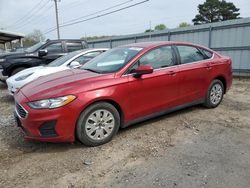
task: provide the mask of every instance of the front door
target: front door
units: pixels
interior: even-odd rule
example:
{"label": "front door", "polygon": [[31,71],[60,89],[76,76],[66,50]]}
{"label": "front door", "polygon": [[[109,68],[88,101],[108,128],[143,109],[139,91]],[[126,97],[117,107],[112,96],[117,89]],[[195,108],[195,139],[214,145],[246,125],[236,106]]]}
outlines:
{"label": "front door", "polygon": [[[154,49],[147,53],[138,61],[134,65],[130,67],[128,73],[129,79],[130,95],[128,96],[130,99],[130,117],[133,119],[139,118],[143,116],[152,114],[156,112],[160,112],[176,105],[177,105],[179,96],[179,79],[178,68],[176,65],[176,59],[173,50],[171,46],[164,46],[159,48]],[[143,75],[139,78],[134,77],[133,70],[141,65],[148,65],[152,66],[154,70],[153,73]]]}

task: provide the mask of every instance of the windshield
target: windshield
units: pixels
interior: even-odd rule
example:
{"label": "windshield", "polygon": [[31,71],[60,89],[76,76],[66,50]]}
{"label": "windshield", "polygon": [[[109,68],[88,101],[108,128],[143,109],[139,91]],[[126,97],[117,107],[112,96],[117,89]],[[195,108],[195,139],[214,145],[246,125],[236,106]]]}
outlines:
{"label": "windshield", "polygon": [[115,72],[119,70],[123,67],[134,57],[144,48],[132,47],[125,47],[123,48],[116,48],[108,51],[102,54],[91,60],[81,67],[81,69],[87,70],[98,73],[111,73]]}
{"label": "windshield", "polygon": [[73,52],[72,52],[55,60],[48,64],[47,66],[50,67],[57,67],[63,65],[64,63],[80,53],[80,51],[75,51]]}
{"label": "windshield", "polygon": [[26,49],[25,52],[31,53],[36,51],[38,49],[43,45],[46,43],[44,42],[40,42]]}

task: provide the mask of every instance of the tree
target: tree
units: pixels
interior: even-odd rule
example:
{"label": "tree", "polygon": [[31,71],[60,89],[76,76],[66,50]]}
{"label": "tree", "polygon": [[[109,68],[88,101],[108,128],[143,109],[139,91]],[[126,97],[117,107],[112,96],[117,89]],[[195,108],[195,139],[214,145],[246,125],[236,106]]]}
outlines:
{"label": "tree", "polygon": [[101,36],[94,36],[82,37],[80,38],[88,41],[96,40],[103,39],[105,39],[115,37],[115,35],[109,36],[103,35]]}
{"label": "tree", "polygon": [[146,31],[145,29],[145,33],[149,32],[153,32],[155,31],[151,29],[147,29]]}
{"label": "tree", "polygon": [[163,30],[167,29],[166,25],[162,24],[158,24],[160,25],[156,25],[154,29],[157,31]]}
{"label": "tree", "polygon": [[181,28],[190,26],[190,24],[186,22],[181,22],[178,27]]}
{"label": "tree", "polygon": [[40,30],[36,29],[35,30],[27,35],[23,40],[23,46],[26,47],[27,47],[31,46],[40,41],[43,41],[45,38]]}
{"label": "tree", "polygon": [[199,4],[198,7],[199,14],[197,14],[193,20],[194,25],[198,25],[200,24],[216,22],[233,19],[238,19],[240,14],[239,12],[238,14],[239,9],[232,3],[231,2],[227,2],[224,0],[206,0],[203,4]]}

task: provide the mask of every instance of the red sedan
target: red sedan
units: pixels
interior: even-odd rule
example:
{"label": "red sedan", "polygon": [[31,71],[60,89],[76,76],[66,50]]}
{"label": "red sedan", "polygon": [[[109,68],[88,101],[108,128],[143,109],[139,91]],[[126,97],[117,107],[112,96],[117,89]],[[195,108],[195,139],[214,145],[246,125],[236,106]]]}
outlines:
{"label": "red sedan", "polygon": [[140,43],[132,44],[115,48],[95,58],[86,64],[80,69],[68,70],[40,78],[26,85],[15,94],[16,107],[15,112],[18,124],[24,130],[26,139],[54,142],[73,142],[76,138],[86,145],[90,146],[94,146],[106,143],[111,140],[120,127],[125,127],[131,124],[193,105],[202,104],[209,108],[217,107],[221,103],[223,96],[231,86],[232,82],[232,76],[231,59],[202,46],[180,42],[152,42],[148,43]]}

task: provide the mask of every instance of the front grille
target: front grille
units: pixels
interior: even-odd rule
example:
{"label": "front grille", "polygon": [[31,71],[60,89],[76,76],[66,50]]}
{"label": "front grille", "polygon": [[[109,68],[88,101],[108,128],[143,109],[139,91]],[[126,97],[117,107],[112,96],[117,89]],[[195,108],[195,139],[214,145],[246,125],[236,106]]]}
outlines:
{"label": "front grille", "polygon": [[27,113],[25,109],[20,105],[17,103],[16,104],[16,111],[18,115],[22,118],[26,118],[27,117]]}

